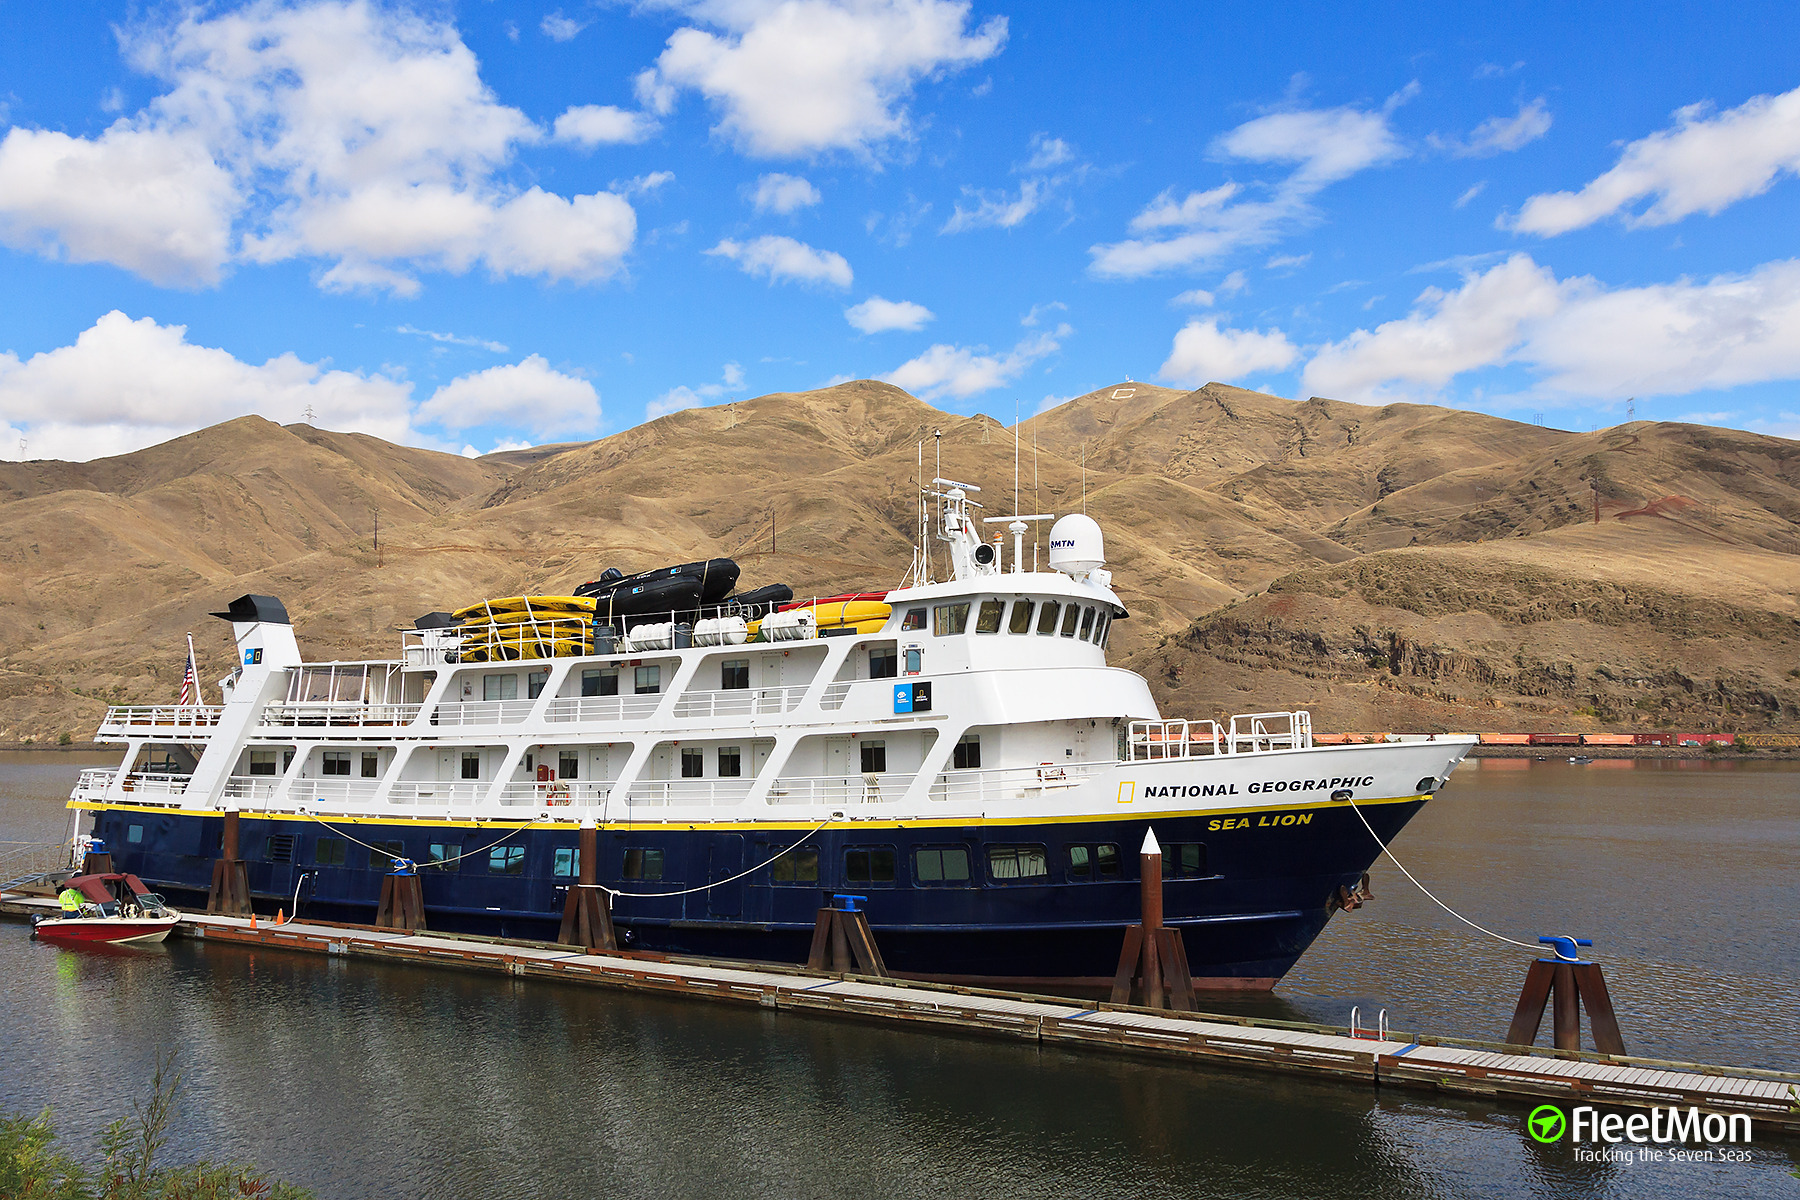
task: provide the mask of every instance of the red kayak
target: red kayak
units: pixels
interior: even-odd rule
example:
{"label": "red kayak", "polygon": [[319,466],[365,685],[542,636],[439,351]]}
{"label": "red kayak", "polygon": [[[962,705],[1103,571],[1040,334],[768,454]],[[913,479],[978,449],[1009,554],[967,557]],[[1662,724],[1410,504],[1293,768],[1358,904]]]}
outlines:
{"label": "red kayak", "polygon": [[33,937],[66,944],[151,944],[163,941],[182,917],[163,903],[161,897],[148,891],[135,875],[110,873],[76,876],[65,885],[81,892],[86,901],[78,911],[37,919],[33,926]]}

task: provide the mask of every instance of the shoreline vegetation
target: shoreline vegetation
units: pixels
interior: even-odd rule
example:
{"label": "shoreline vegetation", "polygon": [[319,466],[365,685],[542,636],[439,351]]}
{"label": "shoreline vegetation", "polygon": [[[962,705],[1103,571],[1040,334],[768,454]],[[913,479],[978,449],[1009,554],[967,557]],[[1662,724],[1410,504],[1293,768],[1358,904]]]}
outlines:
{"label": "shoreline vegetation", "polygon": [[47,1106],[36,1116],[17,1113],[0,1117],[0,1195],[10,1200],[312,1200],[314,1193],[269,1177],[268,1173],[245,1164],[202,1161],[180,1165],[159,1164],[158,1155],[167,1143],[182,1075],[172,1071],[175,1053],[158,1054],[148,1099],[133,1102],[133,1115],[114,1122],[99,1135],[99,1163],[91,1165],[60,1144]]}

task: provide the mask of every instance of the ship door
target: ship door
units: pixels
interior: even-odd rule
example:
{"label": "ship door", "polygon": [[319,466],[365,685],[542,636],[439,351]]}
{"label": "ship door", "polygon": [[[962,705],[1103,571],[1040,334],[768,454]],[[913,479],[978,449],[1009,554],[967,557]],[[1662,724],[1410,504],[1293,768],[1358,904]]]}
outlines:
{"label": "ship door", "polygon": [[709,919],[739,919],[742,910],[744,879],[735,879],[728,883],[721,882],[739,874],[743,869],[744,836],[740,834],[713,835],[709,848],[708,883],[718,885],[709,888],[705,895],[705,912]]}
{"label": "ship door", "polygon": [[460,779],[460,764],[455,750],[440,750],[438,757],[437,779],[441,782],[454,781]]}
{"label": "ship door", "polygon": [[827,737],[825,741],[825,767],[824,774],[828,777],[845,777],[852,773],[850,766],[850,753],[851,739],[847,737]]}

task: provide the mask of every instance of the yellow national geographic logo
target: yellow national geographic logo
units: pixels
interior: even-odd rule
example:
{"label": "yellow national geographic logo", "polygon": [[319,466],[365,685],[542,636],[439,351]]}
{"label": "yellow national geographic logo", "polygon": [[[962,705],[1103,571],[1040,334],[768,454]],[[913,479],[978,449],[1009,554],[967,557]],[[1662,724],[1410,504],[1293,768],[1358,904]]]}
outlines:
{"label": "yellow national geographic logo", "polygon": [[1125,781],[1118,784],[1118,791],[1117,802],[1122,805],[1126,805],[1134,803],[1136,797],[1137,785],[1135,781]]}

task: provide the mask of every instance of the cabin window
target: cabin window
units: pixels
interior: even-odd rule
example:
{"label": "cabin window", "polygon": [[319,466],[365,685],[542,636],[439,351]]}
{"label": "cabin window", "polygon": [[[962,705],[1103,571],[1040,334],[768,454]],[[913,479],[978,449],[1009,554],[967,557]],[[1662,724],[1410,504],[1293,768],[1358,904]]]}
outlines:
{"label": "cabin window", "polygon": [[527,673],[527,681],[528,697],[534,699],[540,696],[546,684],[550,672],[546,669]]}
{"label": "cabin window", "polygon": [[1104,650],[1109,642],[1111,629],[1115,619],[1112,615],[1108,614],[1103,627],[1096,635],[1097,644]]}
{"label": "cabin window", "polygon": [[770,882],[781,884],[816,884],[819,879],[819,856],[816,848],[807,847],[794,849],[773,860],[770,866]]}
{"label": "cabin window", "polygon": [[379,759],[376,753],[363,753],[361,757],[360,770],[362,778],[369,779],[377,778],[379,774]]}
{"label": "cabin window", "polygon": [[342,866],[346,862],[347,844],[344,839],[333,837],[319,837],[316,843],[314,861],[318,866]]}
{"label": "cabin window", "polygon": [[1046,636],[1053,634],[1056,630],[1061,606],[1059,602],[1048,600],[1043,603],[1037,627],[1037,634]]}
{"label": "cabin window", "polygon": [[483,696],[485,701],[517,700],[518,678],[516,674],[484,675]]}
{"label": "cabin window", "polygon": [[700,778],[704,776],[704,751],[699,748],[683,748],[681,752],[681,778]]}
{"label": "cabin window", "polygon": [[1035,604],[1030,600],[1020,599],[1013,602],[1008,628],[1009,634],[1020,635],[1026,634],[1030,631],[1031,620]]}
{"label": "cabin window", "polygon": [[143,825],[128,825],[126,841],[130,844],[141,844],[143,840]]}
{"label": "cabin window", "polygon": [[847,884],[893,883],[895,879],[895,852],[892,846],[852,848],[845,851],[843,880]]}
{"label": "cabin window", "polygon": [[660,665],[651,665],[635,667],[635,695],[655,694],[660,692]]}
{"label": "cabin window", "polygon": [[523,875],[525,848],[518,846],[496,846],[489,851],[489,872],[493,874],[512,875]]}
{"label": "cabin window", "polygon": [[865,740],[860,743],[861,770],[864,774],[883,773],[887,771],[887,758],[885,740]]}
{"label": "cabin window", "polygon": [[614,696],[619,695],[619,674],[617,670],[587,669],[582,672],[582,684],[581,693],[583,697]]}
{"label": "cabin window", "polygon": [[913,854],[913,881],[918,886],[954,886],[967,885],[971,881],[968,851],[964,846],[926,847],[915,850]]}
{"label": "cabin window", "polygon": [[1043,845],[1027,844],[1023,845],[991,845],[987,847],[989,878],[995,882],[1006,883],[1048,879],[1047,852]]}
{"label": "cabin window", "polygon": [[918,630],[925,628],[926,618],[926,610],[922,608],[915,608],[907,611],[903,619],[901,627],[902,630]]}
{"label": "cabin window", "polygon": [[461,757],[461,778],[465,780],[481,780],[481,757],[479,752],[464,752]]}
{"label": "cabin window", "polygon": [[430,843],[428,847],[428,866],[443,870],[455,869],[459,864],[462,852],[461,843]]}
{"label": "cabin window", "polygon": [[558,778],[564,780],[574,780],[579,778],[579,771],[580,757],[577,752],[563,751],[558,754]]}
{"label": "cabin window", "polygon": [[276,752],[271,750],[250,750],[249,774],[253,776],[273,776],[277,774],[276,757]]}
{"label": "cabin window", "polygon": [[895,678],[898,674],[898,653],[896,648],[890,646],[874,649],[869,652],[869,675],[870,679]]}
{"label": "cabin window", "polygon": [[905,670],[907,675],[916,675],[922,672],[922,651],[915,647],[909,647],[905,652]]}
{"label": "cabin window", "polygon": [[350,773],[350,753],[341,751],[323,751],[322,774],[326,776],[341,776],[348,777]]}
{"label": "cabin window", "polygon": [[963,634],[966,630],[970,605],[965,602],[957,604],[938,605],[933,608],[933,632],[938,636],[950,636]]}
{"label": "cabin window", "polygon": [[1110,621],[1110,614],[1102,609],[1097,616],[1091,639],[1094,644],[1099,646],[1104,644],[1105,631]]}
{"label": "cabin window", "polygon": [[750,686],[750,678],[749,659],[739,659],[723,660],[721,667],[721,689],[726,690],[747,690]]}
{"label": "cabin window", "polygon": [[718,776],[722,778],[734,778],[741,777],[741,747],[735,746],[723,746],[718,749]]}
{"label": "cabin window", "polygon": [[663,849],[643,848],[629,848],[625,850],[622,877],[629,880],[645,880],[656,881],[663,879],[664,861],[664,853]]}
{"label": "cabin window", "polygon": [[1094,624],[1096,611],[1093,606],[1088,606],[1083,609],[1082,620],[1078,635],[1083,640],[1089,640]]}
{"label": "cabin window", "polygon": [[559,847],[554,850],[553,874],[560,878],[576,878],[579,874],[579,849],[572,847]]}
{"label": "cabin window", "polygon": [[1208,876],[1207,852],[1205,843],[1173,843],[1164,846],[1162,858],[1162,873],[1165,878],[1180,878],[1203,877]]}
{"label": "cabin window", "polygon": [[267,837],[265,845],[265,861],[276,863],[291,863],[293,859],[293,851],[296,838],[294,834],[272,834]]}
{"label": "cabin window", "polygon": [[401,841],[372,842],[369,866],[371,870],[387,871],[393,869],[395,859],[405,857],[404,845]]}
{"label": "cabin window", "polygon": [[953,767],[957,769],[972,769],[981,767],[981,745],[979,735],[971,733],[962,736],[953,750]]}
{"label": "cabin window", "polygon": [[990,634],[999,633],[1005,606],[1003,601],[996,599],[982,600],[977,616],[976,633]]}
{"label": "cabin window", "polygon": [[1060,632],[1062,637],[1068,638],[1074,636],[1078,625],[1081,611],[1079,606],[1070,603],[1065,609]]}
{"label": "cabin window", "polygon": [[1120,867],[1119,847],[1115,844],[1104,843],[1096,845],[1072,845],[1067,848],[1069,859],[1068,877],[1074,881],[1087,881],[1095,879],[1115,879],[1119,877]]}

